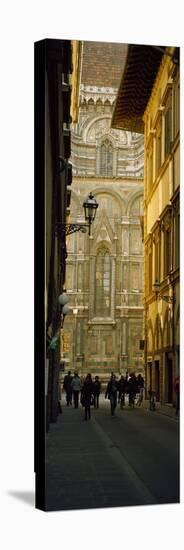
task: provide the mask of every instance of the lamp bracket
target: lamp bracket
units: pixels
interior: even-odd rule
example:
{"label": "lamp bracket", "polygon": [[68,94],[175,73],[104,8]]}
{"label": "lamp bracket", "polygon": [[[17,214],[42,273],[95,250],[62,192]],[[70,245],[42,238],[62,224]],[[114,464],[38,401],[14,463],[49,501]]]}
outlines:
{"label": "lamp bracket", "polygon": [[76,232],[81,231],[82,233],[86,233],[87,232],[87,228],[89,228],[89,225],[85,223],[73,223],[69,224],[65,223],[59,223],[58,222],[56,232],[60,231],[61,233],[62,234],[66,236]]}

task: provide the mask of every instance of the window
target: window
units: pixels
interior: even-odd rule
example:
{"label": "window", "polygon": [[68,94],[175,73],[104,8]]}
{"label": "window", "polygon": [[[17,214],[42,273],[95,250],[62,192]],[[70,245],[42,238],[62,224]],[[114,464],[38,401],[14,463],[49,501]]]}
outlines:
{"label": "window", "polygon": [[172,93],[170,89],[170,91],[167,98],[165,112],[165,159],[168,154],[169,154],[171,146],[172,138]]}
{"label": "window", "polygon": [[159,264],[160,264],[159,259],[159,241],[158,239],[155,243],[155,281],[158,281],[158,283],[160,279],[160,275]]}
{"label": "window", "polygon": [[177,212],[174,219],[174,251],[175,265],[175,269],[177,269],[179,267],[180,263],[180,216],[178,212]]}
{"label": "window", "polygon": [[102,145],[101,148],[100,168],[100,173],[101,175],[109,177],[112,176],[113,172],[113,148],[111,144],[107,139]]}
{"label": "window", "polygon": [[108,251],[104,249],[99,252],[96,259],[96,277],[95,308],[95,312],[96,316],[105,317],[110,317],[110,299],[111,277],[111,259]]}
{"label": "window", "polygon": [[176,136],[180,128],[180,84],[178,78],[176,82],[175,81],[174,92],[174,136]]}
{"label": "window", "polygon": [[151,147],[150,145],[147,156],[147,177],[148,193],[149,193],[152,187],[153,179],[153,143],[151,143]]}
{"label": "window", "polygon": [[161,166],[161,117],[159,117],[159,120],[157,124],[156,131],[156,149],[155,170],[156,178],[158,174]]}
{"label": "window", "polygon": [[148,288],[150,294],[152,290],[152,250],[150,250],[149,255],[148,263],[149,275],[149,279]]}
{"label": "window", "polygon": [[168,227],[165,232],[165,275],[166,277],[171,269],[171,227]]}

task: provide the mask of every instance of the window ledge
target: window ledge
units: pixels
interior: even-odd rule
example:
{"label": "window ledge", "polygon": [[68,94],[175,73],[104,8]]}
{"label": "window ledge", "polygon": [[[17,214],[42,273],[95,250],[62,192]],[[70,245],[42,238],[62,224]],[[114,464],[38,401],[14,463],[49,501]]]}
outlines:
{"label": "window ledge", "polygon": [[111,324],[109,325],[116,325],[116,321],[115,321],[111,318],[98,317],[94,317],[92,320],[88,321],[88,325],[92,325],[97,324],[101,325],[102,324],[107,325]]}

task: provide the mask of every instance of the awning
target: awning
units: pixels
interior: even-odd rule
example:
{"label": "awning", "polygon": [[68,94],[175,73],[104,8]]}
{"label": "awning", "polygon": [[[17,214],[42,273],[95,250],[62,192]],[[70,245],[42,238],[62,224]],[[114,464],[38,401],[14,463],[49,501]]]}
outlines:
{"label": "awning", "polygon": [[144,125],[142,117],[146,108],[161,61],[165,51],[165,46],[162,47],[141,45],[129,45],[124,69],[112,117],[111,126],[112,128],[139,133],[144,133]]}

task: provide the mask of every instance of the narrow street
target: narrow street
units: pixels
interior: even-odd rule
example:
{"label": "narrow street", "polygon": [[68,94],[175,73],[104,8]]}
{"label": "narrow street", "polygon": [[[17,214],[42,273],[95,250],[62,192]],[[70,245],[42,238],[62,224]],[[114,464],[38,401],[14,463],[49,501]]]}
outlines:
{"label": "narrow street", "polygon": [[[47,43],[49,63],[45,65],[47,131],[44,144],[48,159],[46,177],[46,231],[45,324],[46,328],[45,395],[44,405],[46,434],[46,449],[40,444],[41,438],[36,424],[38,447],[45,451],[45,468],[38,473],[37,480],[42,492],[41,478],[46,474],[43,508],[49,511],[179,503],[180,334],[180,117],[180,50],[178,46],[162,46],[89,41],[83,40],[56,41]],[[110,404],[101,393],[108,381],[106,396],[113,400],[115,396],[140,394],[142,407],[130,408],[127,403],[122,411],[118,405],[114,418],[110,413]],[[82,401],[87,411],[92,395],[100,395],[100,410],[92,409],[90,421],[84,422],[84,411],[81,405],[78,410],[65,404],[65,397],[76,399],[78,392],[82,392]],[[43,338],[38,321],[38,356]],[[41,402],[39,396],[35,418],[40,418]],[[59,415],[58,400],[61,394],[63,411]],[[40,372],[40,358],[35,370],[37,378]],[[38,452],[38,470],[40,465]]]}
{"label": "narrow street", "polygon": [[169,417],[143,409],[131,409],[127,407],[122,411],[117,406],[116,417],[110,417],[109,402],[102,397],[99,410],[92,409],[91,421],[83,422],[83,410],[81,406],[77,410],[63,406],[63,414],[59,415],[57,423],[50,426],[50,430],[46,442],[46,509],[51,511],[63,509],[67,510],[88,508],[170,503],[179,502],[179,451],[178,444],[179,424],[177,419]]}

